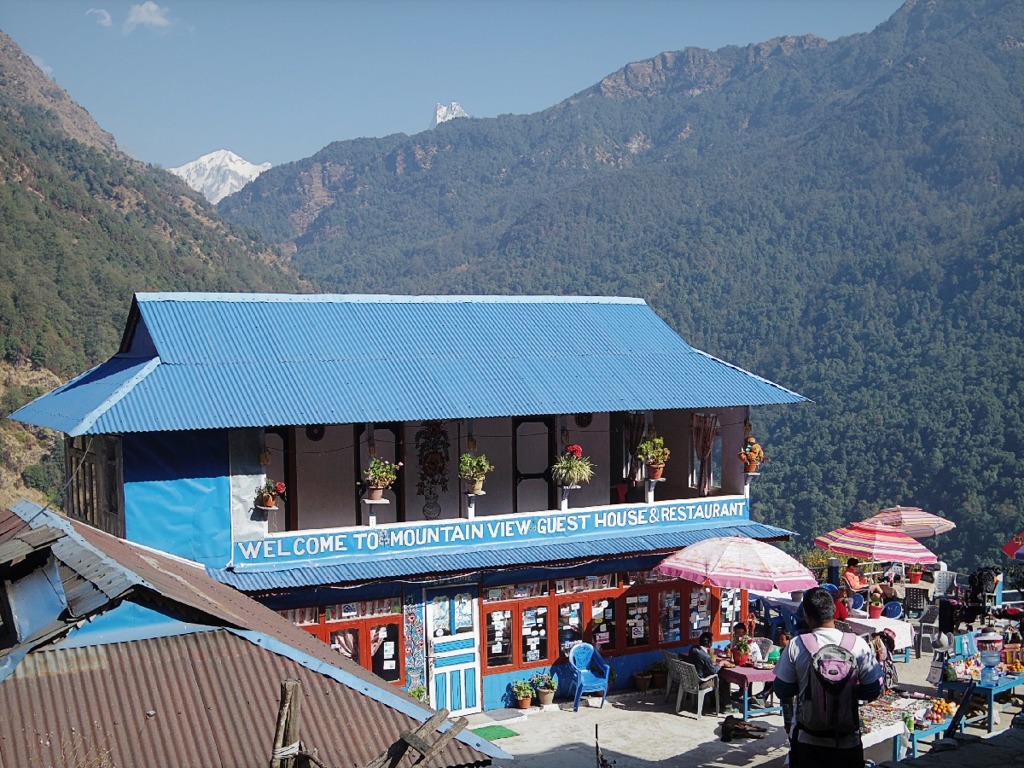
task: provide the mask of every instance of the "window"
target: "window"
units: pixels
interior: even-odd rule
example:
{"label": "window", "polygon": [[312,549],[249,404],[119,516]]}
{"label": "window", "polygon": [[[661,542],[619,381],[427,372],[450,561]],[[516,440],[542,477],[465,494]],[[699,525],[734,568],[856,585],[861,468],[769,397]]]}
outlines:
{"label": "window", "polygon": [[677,643],[682,640],[681,590],[677,589],[668,589],[659,592],[659,644]]}
{"label": "window", "polygon": [[714,491],[722,489],[722,440],[717,414],[694,413],[692,417],[692,427],[690,431],[690,446],[691,462],[690,487],[696,489],[700,496],[708,496]]}
{"label": "window", "polygon": [[592,598],[591,605],[591,628],[590,632],[592,644],[603,653],[615,650],[617,646],[616,627],[616,600],[611,596]]}
{"label": "window", "polygon": [[306,607],[278,611],[286,618],[330,645],[332,649],[347,657],[391,683],[402,683],[404,672],[401,650],[402,634],[402,610],[399,596],[377,600],[348,602],[325,606],[322,611],[315,607]]}
{"label": "window", "polygon": [[552,648],[549,603],[547,582],[526,583],[494,586],[486,588],[484,593],[485,659],[486,668],[491,671],[507,668],[527,667],[550,663],[550,652]]}
{"label": "window", "polygon": [[70,479],[65,504],[68,516],[122,538],[125,534],[122,505],[120,438],[109,435],[97,435],[67,438],[65,442],[66,454],[66,474]]}

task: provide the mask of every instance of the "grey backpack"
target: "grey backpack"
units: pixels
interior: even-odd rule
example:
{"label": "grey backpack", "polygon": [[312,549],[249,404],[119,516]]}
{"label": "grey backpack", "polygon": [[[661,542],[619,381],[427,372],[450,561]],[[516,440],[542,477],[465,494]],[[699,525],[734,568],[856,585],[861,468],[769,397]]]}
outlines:
{"label": "grey backpack", "polygon": [[799,702],[797,718],[800,729],[813,735],[837,738],[855,733],[859,730],[858,702],[855,693],[858,677],[857,663],[853,651],[856,636],[845,632],[839,644],[820,645],[814,633],[805,633],[799,639],[811,656],[810,677],[802,698]]}

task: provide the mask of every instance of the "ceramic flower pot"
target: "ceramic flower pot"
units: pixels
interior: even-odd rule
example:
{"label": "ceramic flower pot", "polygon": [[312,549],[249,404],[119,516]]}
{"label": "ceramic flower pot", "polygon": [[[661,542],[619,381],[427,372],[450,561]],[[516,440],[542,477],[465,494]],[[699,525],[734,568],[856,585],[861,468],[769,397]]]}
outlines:
{"label": "ceramic flower pot", "polygon": [[479,494],[482,492],[484,483],[484,478],[480,478],[473,480],[467,481],[468,488],[468,492],[474,494]]}
{"label": "ceramic flower pot", "polygon": [[385,487],[369,486],[366,491],[366,498],[369,500],[382,500]]}
{"label": "ceramic flower pot", "polygon": [[648,480],[657,480],[662,478],[665,465],[664,463],[647,463]]}
{"label": "ceramic flower pot", "polygon": [[884,605],[873,605],[869,604],[868,609],[868,614],[869,618],[880,618],[882,615]]}
{"label": "ceramic flower pot", "polygon": [[759,463],[751,462],[747,462],[745,465],[745,473],[751,474],[757,472],[759,468]]}
{"label": "ceramic flower pot", "polygon": [[545,706],[553,703],[555,691],[554,689],[542,689],[537,690],[537,694],[540,706]]}
{"label": "ceramic flower pot", "polygon": [[531,707],[532,703],[532,697],[525,697],[516,699],[518,709],[527,709]]}
{"label": "ceramic flower pot", "polygon": [[750,662],[750,656],[748,651],[746,653],[735,650],[733,653],[733,661],[738,666],[747,666]]}
{"label": "ceramic flower pot", "polygon": [[922,579],[923,573],[922,571],[908,571],[908,582],[911,584],[916,584],[920,583]]}
{"label": "ceramic flower pot", "polygon": [[276,498],[273,494],[267,493],[262,493],[259,498],[259,506],[272,509],[276,507]]}

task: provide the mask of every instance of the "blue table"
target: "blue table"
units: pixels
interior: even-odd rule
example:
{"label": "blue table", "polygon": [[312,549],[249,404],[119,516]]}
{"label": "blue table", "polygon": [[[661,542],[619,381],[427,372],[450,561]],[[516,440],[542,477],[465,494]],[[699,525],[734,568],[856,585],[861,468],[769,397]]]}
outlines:
{"label": "blue table", "polygon": [[[987,698],[987,732],[992,734],[994,726],[995,696],[1000,693],[1011,690],[1020,685],[1024,684],[1024,677],[1012,675],[1003,675],[995,685],[984,685],[979,681],[975,681],[974,694],[984,694]],[[964,692],[970,684],[970,681],[949,681],[944,679],[938,683],[938,693],[941,697],[944,690]]]}
{"label": "blue table", "polygon": [[[914,730],[909,731],[910,751],[909,758],[918,758],[918,742],[930,737],[941,737],[950,726],[952,718],[947,718],[943,722],[931,724],[925,727],[916,722]],[[893,762],[899,762],[902,758],[902,734],[894,737]],[[964,725],[962,720],[959,729],[962,733]]]}

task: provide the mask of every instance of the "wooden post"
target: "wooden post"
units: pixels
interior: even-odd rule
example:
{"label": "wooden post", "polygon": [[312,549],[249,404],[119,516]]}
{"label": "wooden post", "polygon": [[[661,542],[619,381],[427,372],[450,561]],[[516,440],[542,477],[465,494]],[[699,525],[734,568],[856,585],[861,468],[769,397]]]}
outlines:
{"label": "wooden post", "polygon": [[295,695],[299,684],[296,679],[287,679],[282,681],[279,708],[270,764],[270,768],[291,768],[294,764],[294,759],[274,757],[275,753],[283,747],[297,742],[298,728],[297,722],[293,727],[292,707],[298,708],[298,700]]}

